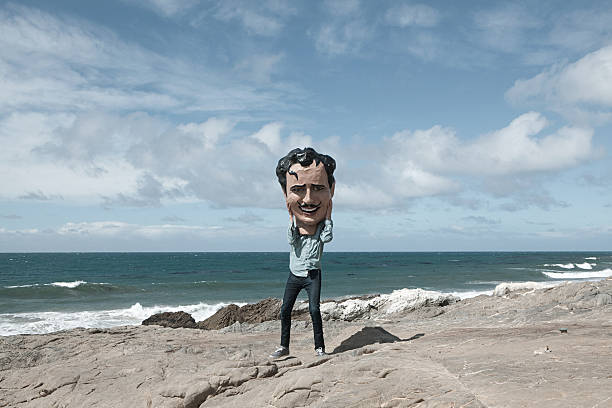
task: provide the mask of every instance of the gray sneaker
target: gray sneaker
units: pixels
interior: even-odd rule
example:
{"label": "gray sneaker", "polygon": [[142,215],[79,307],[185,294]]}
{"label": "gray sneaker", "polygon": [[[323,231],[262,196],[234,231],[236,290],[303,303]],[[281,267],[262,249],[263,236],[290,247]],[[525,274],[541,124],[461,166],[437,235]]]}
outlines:
{"label": "gray sneaker", "polygon": [[321,357],[329,355],[326,353],[324,348],[320,347],[316,349],[315,350],[315,351],[318,357]]}
{"label": "gray sneaker", "polygon": [[289,348],[282,346],[281,345],[278,349],[269,355],[270,358],[278,358],[289,355]]}

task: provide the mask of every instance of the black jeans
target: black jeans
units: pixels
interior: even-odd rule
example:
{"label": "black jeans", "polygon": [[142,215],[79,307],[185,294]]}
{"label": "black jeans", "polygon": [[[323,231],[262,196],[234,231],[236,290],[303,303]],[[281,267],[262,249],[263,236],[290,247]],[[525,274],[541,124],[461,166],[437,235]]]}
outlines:
{"label": "black jeans", "polygon": [[294,275],[290,272],[286,285],[281,310],[281,346],[289,348],[291,323],[291,313],[297,297],[302,288],[307,290],[309,301],[309,310],[313,326],[315,349],[320,348],[325,348],[323,337],[322,319],[320,309],[321,271],[318,269],[310,270],[307,277],[299,277]]}

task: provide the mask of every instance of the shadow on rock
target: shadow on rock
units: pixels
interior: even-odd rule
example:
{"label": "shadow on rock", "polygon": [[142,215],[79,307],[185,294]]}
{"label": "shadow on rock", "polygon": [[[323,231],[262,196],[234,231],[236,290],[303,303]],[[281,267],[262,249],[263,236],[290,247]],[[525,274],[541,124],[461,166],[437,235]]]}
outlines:
{"label": "shadow on rock", "polygon": [[401,339],[382,328],[382,327],[376,327],[364,327],[363,329],[341,342],[341,344],[333,350],[331,354],[339,353],[360,348],[364,346],[379,343],[388,343],[408,341],[414,340],[424,336],[423,332],[406,339]]}

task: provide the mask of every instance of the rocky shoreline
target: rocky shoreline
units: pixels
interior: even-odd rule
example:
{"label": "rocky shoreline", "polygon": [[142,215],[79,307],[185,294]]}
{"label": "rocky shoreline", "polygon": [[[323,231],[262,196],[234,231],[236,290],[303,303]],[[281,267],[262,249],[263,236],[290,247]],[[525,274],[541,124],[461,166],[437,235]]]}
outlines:
{"label": "rocky shoreline", "polygon": [[188,315],[175,316],[185,328],[162,327],[158,325],[129,326],[106,329],[77,329],[49,334],[0,337],[0,407],[295,407],[302,406],[325,407],[603,407],[612,405],[612,296],[612,280],[574,283],[540,289],[512,286],[498,287],[493,296],[480,296],[464,300],[433,298],[431,293],[404,292],[324,303],[321,307],[326,319],[324,327],[329,356],[321,359],[314,356],[309,318],[294,319],[290,357],[274,362],[266,356],[277,346],[279,334],[278,299],[268,299],[253,305],[226,307],[213,319],[197,323]]}
{"label": "rocky shoreline", "polygon": [[[418,311],[427,311],[430,316],[444,313],[443,307],[461,301],[457,296],[419,289],[400,289],[389,294],[379,295],[369,295],[350,297],[339,300],[326,300],[321,303],[321,312],[323,321],[336,320],[350,321]],[[282,303],[281,299],[268,298],[254,304],[248,304],[241,307],[235,304],[231,304],[222,308],[205,320],[198,322],[189,314],[181,311],[177,312],[165,312],[156,314],[143,321],[142,325],[155,325],[173,328],[188,328],[208,330],[218,330],[239,323],[262,323],[268,321],[278,320]],[[302,320],[310,318],[308,312],[308,303],[304,301],[296,304],[292,313],[292,319]]]}

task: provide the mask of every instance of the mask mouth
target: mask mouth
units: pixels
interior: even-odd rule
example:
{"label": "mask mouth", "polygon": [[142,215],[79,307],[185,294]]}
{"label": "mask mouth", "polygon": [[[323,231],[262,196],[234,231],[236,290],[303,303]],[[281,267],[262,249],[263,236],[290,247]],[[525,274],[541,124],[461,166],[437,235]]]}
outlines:
{"label": "mask mouth", "polygon": [[302,212],[306,214],[312,214],[316,213],[319,208],[320,208],[320,204],[316,205],[310,204],[298,204],[299,207]]}

